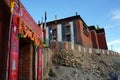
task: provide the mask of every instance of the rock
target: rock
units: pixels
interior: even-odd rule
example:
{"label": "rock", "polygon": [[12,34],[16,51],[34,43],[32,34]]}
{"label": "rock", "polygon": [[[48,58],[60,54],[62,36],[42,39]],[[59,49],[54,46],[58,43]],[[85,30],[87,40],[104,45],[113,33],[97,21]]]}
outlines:
{"label": "rock", "polygon": [[[96,54],[89,54],[89,55],[86,53],[80,53],[75,51],[69,50],[64,50],[60,51],[56,54],[54,55],[52,59],[53,59],[53,64],[54,64],[58,66],[59,64],[59,68],[55,68],[57,69],[53,71],[57,71],[57,73],[59,73],[58,79],[57,77],[55,80],[72,80],[70,79],[77,80],[110,80],[115,78],[114,74],[108,74],[112,72],[111,71],[116,73],[117,71],[120,72],[120,58],[117,58],[113,56],[101,55],[100,56]],[[52,80],[54,80],[53,78]],[[61,68],[62,67],[64,68]]]}
{"label": "rock", "polygon": [[75,59],[77,58],[73,55],[72,51],[63,51],[61,52],[60,52],[56,55],[54,56],[53,61],[56,65],[57,64],[59,63],[59,65],[71,67],[75,67],[79,65],[79,62]]}

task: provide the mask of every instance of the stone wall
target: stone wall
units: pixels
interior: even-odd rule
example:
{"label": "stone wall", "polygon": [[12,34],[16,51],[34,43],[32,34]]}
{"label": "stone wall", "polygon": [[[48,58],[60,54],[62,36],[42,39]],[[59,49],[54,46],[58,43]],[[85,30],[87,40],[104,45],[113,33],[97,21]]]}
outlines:
{"label": "stone wall", "polygon": [[58,51],[61,50],[73,50],[78,51],[84,53],[91,53],[89,54],[97,53],[109,55],[119,55],[120,57],[120,54],[117,52],[109,50],[102,49],[98,49],[86,47],[84,47],[80,45],[68,42],[52,42],[51,41],[50,48]]}
{"label": "stone wall", "polygon": [[49,49],[51,48],[44,48],[42,49],[43,51],[42,58],[43,59],[42,62],[43,60],[42,65],[43,70],[42,68],[43,72],[43,80],[44,80],[44,79],[47,75],[47,74],[49,71],[50,67],[52,63],[52,59],[53,55],[55,52],[51,50]]}

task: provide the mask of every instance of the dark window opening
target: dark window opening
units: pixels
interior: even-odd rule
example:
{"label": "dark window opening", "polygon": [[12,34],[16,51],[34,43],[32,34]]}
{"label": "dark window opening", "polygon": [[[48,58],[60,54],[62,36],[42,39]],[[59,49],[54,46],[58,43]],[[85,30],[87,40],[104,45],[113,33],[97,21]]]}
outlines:
{"label": "dark window opening", "polygon": [[70,28],[70,26],[66,26],[66,34],[70,34],[71,33]]}
{"label": "dark window opening", "polygon": [[52,34],[52,38],[53,40],[57,40],[57,29],[53,29]]}
{"label": "dark window opening", "polygon": [[66,41],[71,42],[71,32],[70,28],[71,28],[69,24],[68,23],[65,27],[65,31],[66,35],[65,33],[66,37]]}
{"label": "dark window opening", "polygon": [[67,35],[66,38],[67,41],[70,42],[71,42],[71,35]]}
{"label": "dark window opening", "polygon": [[90,36],[89,35],[87,28],[88,27],[83,26],[83,32],[86,36]]}

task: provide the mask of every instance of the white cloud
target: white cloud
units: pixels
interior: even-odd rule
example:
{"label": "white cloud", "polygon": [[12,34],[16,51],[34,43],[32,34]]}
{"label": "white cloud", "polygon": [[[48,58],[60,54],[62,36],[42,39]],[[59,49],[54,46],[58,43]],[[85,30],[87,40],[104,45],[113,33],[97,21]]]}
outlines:
{"label": "white cloud", "polygon": [[107,25],[103,27],[106,29],[113,28],[115,26],[111,25]]}
{"label": "white cloud", "polygon": [[114,40],[109,42],[108,41],[108,45],[120,45],[120,40]]}
{"label": "white cloud", "polygon": [[108,29],[114,28],[120,26],[120,9],[112,9],[110,12],[110,17],[109,15],[111,21],[112,20],[111,22],[110,20],[110,23],[104,26],[107,30]]}
{"label": "white cloud", "polygon": [[[111,10],[111,12],[110,12],[110,23],[105,26],[105,29],[107,29],[108,31],[110,31],[110,34],[114,34],[115,36],[114,36],[115,40],[112,40],[106,43],[108,44],[108,48],[109,50],[112,50],[120,53],[120,37],[119,36],[116,36],[117,34],[119,34],[119,29],[120,29],[119,25],[120,26],[120,9],[113,9],[113,10]],[[109,35],[109,38],[112,38],[113,36],[109,35],[109,33],[106,34]],[[112,21],[111,20],[112,20]],[[109,30],[108,29],[109,29]],[[112,33],[111,32],[112,32]],[[116,35],[115,34],[116,34]]]}
{"label": "white cloud", "polygon": [[120,53],[120,40],[115,40],[111,41],[107,43],[108,45],[109,50],[112,50]]}
{"label": "white cloud", "polygon": [[112,19],[115,20],[120,20],[120,9],[114,9],[116,10],[112,10]]}

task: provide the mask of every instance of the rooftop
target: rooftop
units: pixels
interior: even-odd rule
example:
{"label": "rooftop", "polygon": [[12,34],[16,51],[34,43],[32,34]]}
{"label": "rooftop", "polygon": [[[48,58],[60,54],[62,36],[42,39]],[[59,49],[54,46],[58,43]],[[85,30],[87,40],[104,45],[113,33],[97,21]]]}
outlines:
{"label": "rooftop", "polygon": [[[47,24],[45,25],[49,26],[55,24],[59,24],[72,21],[74,20],[78,20],[78,19],[82,21],[86,27],[87,25],[84,20],[79,16],[81,15],[76,15],[74,16],[68,17],[60,19],[47,22]],[[40,25],[39,23],[38,25]]]}

